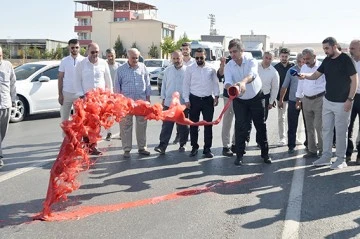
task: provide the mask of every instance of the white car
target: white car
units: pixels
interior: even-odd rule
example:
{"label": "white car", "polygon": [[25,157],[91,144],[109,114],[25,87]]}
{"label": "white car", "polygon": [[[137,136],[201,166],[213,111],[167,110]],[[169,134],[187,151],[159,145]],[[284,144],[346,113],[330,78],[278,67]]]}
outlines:
{"label": "white car", "polygon": [[58,102],[58,73],[60,61],[41,61],[39,62],[27,63],[15,68],[16,82],[17,99],[15,108],[12,108],[11,113],[10,122],[21,122],[26,116],[39,113],[51,112],[56,111],[60,111],[60,105]]}
{"label": "white car", "polygon": [[166,67],[170,65],[170,61],[166,59],[146,59],[145,58],[144,63],[150,75],[150,82],[156,84],[157,84],[157,80],[159,73],[163,71]]}
{"label": "white car", "polygon": [[116,58],[115,61],[122,65],[123,64],[127,62],[129,60],[126,58]]}

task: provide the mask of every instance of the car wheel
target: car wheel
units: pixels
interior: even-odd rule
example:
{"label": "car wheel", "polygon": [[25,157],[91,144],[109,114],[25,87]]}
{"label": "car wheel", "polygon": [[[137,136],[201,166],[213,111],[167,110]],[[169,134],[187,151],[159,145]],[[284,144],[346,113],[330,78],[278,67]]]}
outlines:
{"label": "car wheel", "polygon": [[26,102],[25,98],[21,96],[19,96],[16,101],[16,107],[12,108],[11,109],[10,122],[14,123],[21,122],[25,117],[27,113],[27,109]]}

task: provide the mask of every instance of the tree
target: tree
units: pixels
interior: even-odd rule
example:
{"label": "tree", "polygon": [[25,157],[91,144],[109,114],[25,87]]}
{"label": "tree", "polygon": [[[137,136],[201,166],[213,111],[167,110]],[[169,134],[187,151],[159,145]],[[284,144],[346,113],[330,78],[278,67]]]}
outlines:
{"label": "tree", "polygon": [[139,50],[140,52],[140,49],[138,47],[136,42],[133,42],[131,46],[131,48],[135,48]]}
{"label": "tree", "polygon": [[125,55],[126,51],[125,53],[125,49],[119,35],[118,34],[117,40],[115,42],[114,48],[115,52],[118,57],[123,57],[121,56]]}
{"label": "tree", "polygon": [[176,43],[176,49],[180,49],[182,44],[186,42],[191,42],[191,41],[188,37],[185,31],[182,37],[181,35],[179,39]]}
{"label": "tree", "polygon": [[56,50],[52,49],[52,59],[56,59],[58,60],[63,58],[63,48],[61,48],[60,44],[58,44],[56,49],[54,49]]}
{"label": "tree", "polygon": [[81,52],[79,53],[83,56],[85,56],[86,52],[86,49],[83,47],[81,47],[79,52]]}
{"label": "tree", "polygon": [[42,58],[45,59],[49,60],[50,58],[51,60],[52,55],[51,51],[50,53],[46,48],[45,50],[42,54]]}
{"label": "tree", "polygon": [[149,49],[148,55],[152,58],[159,58],[159,51],[157,46],[156,46],[153,42],[150,48],[149,46],[150,51]]}
{"label": "tree", "polygon": [[160,44],[160,46],[162,51],[162,55],[163,59],[164,57],[168,58],[168,55],[173,52],[176,48],[176,46],[172,38],[170,37],[165,37],[163,41],[164,42]]}
{"label": "tree", "polygon": [[40,59],[41,57],[41,51],[36,47],[34,47],[32,51],[32,58],[35,59]]}
{"label": "tree", "polygon": [[4,48],[6,47],[1,48],[3,49],[3,58],[6,59],[10,59],[10,49],[8,47]]}

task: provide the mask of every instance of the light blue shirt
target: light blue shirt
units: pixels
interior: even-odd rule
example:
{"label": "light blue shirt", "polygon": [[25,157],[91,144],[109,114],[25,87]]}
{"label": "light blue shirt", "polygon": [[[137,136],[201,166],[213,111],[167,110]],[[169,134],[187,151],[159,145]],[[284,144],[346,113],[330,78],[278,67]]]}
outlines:
{"label": "light blue shirt", "polygon": [[183,90],[183,82],[185,75],[186,66],[183,65],[182,67],[178,69],[173,65],[172,65],[168,67],[167,67],[164,72],[164,77],[162,82],[161,93],[161,98],[165,100],[164,105],[169,107],[171,103],[172,99],[172,96],[174,92],[179,92],[180,94],[180,103],[185,105],[185,101],[182,96]]}
{"label": "light blue shirt", "polygon": [[258,64],[256,60],[245,55],[243,55],[242,60],[242,64],[238,65],[234,60],[230,60],[225,66],[224,73],[225,80],[224,85],[228,84],[233,85],[241,81],[246,77],[250,76],[256,78],[251,82],[246,85],[246,90],[244,94],[237,97],[244,100],[251,99],[255,97],[259,92],[262,88],[262,82],[258,74]]}
{"label": "light blue shirt", "polygon": [[149,74],[146,67],[143,63],[139,62],[137,66],[133,68],[127,62],[119,67],[116,73],[114,88],[114,92],[123,94],[125,96],[134,100],[146,100],[146,97],[151,95],[151,90]]}

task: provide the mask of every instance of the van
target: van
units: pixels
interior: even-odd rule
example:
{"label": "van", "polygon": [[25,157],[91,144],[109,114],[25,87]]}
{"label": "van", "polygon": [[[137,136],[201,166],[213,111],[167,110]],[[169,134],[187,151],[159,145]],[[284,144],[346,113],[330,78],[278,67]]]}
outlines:
{"label": "van", "polygon": [[195,52],[197,48],[201,48],[205,49],[206,53],[206,62],[207,62],[213,65],[213,67],[217,70],[220,66],[220,58],[224,56],[224,49],[222,44],[214,42],[198,41],[195,40],[190,43],[191,47],[191,56],[193,57],[195,56]]}

